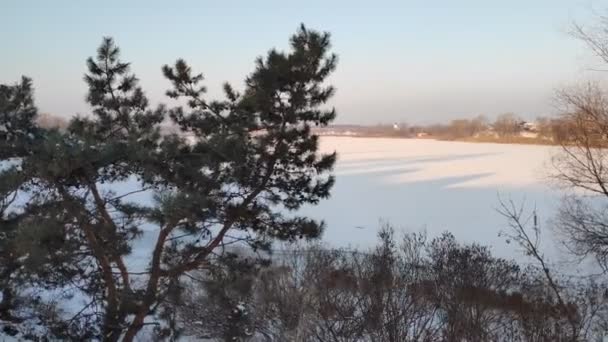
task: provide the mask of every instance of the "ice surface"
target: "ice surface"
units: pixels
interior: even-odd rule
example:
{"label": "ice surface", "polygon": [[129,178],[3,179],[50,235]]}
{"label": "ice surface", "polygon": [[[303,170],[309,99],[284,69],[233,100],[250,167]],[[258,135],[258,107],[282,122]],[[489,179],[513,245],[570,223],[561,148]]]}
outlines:
{"label": "ice surface", "polygon": [[[558,151],[556,147],[541,146],[447,142],[417,139],[396,139],[333,137],[322,137],[320,149],[324,152],[338,151],[338,161],[335,169],[336,183],[330,199],[321,201],[319,205],[306,207],[299,213],[325,220],[327,227],[322,238],[327,244],[334,246],[367,248],[375,244],[380,220],[388,221],[401,231],[418,231],[425,228],[431,238],[448,229],[459,241],[474,242],[492,246],[495,255],[527,261],[513,244],[507,244],[503,238],[498,237],[498,232],[506,227],[506,221],[496,210],[499,204],[499,196],[521,202],[524,198],[530,209],[535,205],[545,234],[544,249],[554,262],[558,259],[550,238],[549,219],[553,216],[562,194],[549,184],[546,171],[552,154]],[[126,260],[131,271],[145,271],[159,229],[150,225],[145,227],[143,237],[135,243],[133,252]],[[102,186],[102,191],[112,190],[120,194],[136,190],[139,186],[134,178],[123,183]],[[151,192],[129,195],[128,200],[150,204]],[[10,162],[4,161],[0,166],[6,167]],[[0,334],[0,339],[8,338]]]}
{"label": "ice surface", "polygon": [[[515,257],[521,254],[511,245],[506,244],[504,238],[498,237],[498,232],[505,227],[506,220],[496,211],[499,205],[499,196],[504,199],[512,199],[518,203],[524,200],[531,210],[535,205],[543,227],[547,227],[562,194],[551,186],[546,172],[552,154],[558,151],[557,147],[525,145],[469,143],[414,139],[323,137],[321,141],[321,150],[327,152],[338,151],[338,161],[335,169],[336,183],[330,199],[321,202],[318,206],[304,208],[305,213],[326,221],[327,227],[323,237],[324,241],[336,246],[368,247],[375,243],[380,220],[388,221],[401,230],[414,231],[426,229],[431,238],[448,229],[459,240],[470,242],[474,241],[493,246],[494,253],[500,256]],[[547,241],[552,233],[547,230]]]}

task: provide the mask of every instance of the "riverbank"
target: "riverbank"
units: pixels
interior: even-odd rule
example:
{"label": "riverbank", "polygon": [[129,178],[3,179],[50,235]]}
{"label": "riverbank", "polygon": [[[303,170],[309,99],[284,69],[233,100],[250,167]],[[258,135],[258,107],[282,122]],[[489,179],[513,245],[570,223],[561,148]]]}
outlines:
{"label": "riverbank", "polygon": [[518,136],[508,137],[478,136],[480,137],[470,137],[455,139],[440,139],[438,140],[458,141],[462,142],[481,143],[511,144],[538,145],[545,145],[554,146],[559,145],[552,140],[543,138]]}
{"label": "riverbank", "polygon": [[530,145],[538,145],[555,146],[560,145],[549,139],[534,137],[517,136],[507,137],[484,136],[457,138],[452,138],[437,136],[430,136],[418,137],[394,135],[369,135],[365,134],[341,135],[338,134],[332,135],[325,134],[324,137],[337,137],[360,138],[371,138],[394,139],[423,140],[451,141],[458,142],[481,143],[511,144]]}

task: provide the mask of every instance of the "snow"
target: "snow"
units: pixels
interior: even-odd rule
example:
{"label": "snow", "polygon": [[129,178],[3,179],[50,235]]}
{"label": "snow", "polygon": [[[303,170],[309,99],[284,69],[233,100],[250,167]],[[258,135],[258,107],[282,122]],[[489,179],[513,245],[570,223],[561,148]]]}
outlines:
{"label": "snow", "polygon": [[347,138],[325,137],[322,141],[322,149],[326,150],[337,149],[340,158],[338,174],[371,174],[383,171],[392,171],[405,170],[411,172],[394,172],[393,177],[387,177],[386,181],[392,183],[408,183],[450,178],[465,177],[475,175],[474,179],[450,184],[450,187],[522,186],[538,185],[545,177],[545,165],[551,155],[557,151],[556,147],[525,145],[473,143],[410,139]]}
{"label": "snow", "polygon": [[[333,246],[368,248],[377,241],[376,236],[381,220],[392,224],[401,231],[418,231],[425,229],[430,237],[436,236],[447,230],[454,234],[457,239],[468,242],[477,242],[492,246],[494,254],[505,257],[518,257],[522,253],[512,244],[506,244],[503,238],[498,237],[498,233],[506,227],[506,221],[496,210],[499,206],[499,198],[512,199],[517,203],[524,201],[531,211],[535,205],[541,221],[541,228],[548,227],[548,221],[554,214],[562,194],[551,186],[546,172],[551,156],[558,151],[556,147],[544,146],[452,142],[421,139],[360,138],[346,137],[321,137],[321,151],[328,153],[338,151],[338,159],[335,170],[336,182],[330,199],[322,201],[315,207],[305,207],[304,213],[327,222],[323,240]],[[552,244],[546,241],[547,248],[553,248]],[[551,231],[546,228],[546,235],[552,235]]]}
{"label": "snow", "polygon": [[213,170],[212,170],[208,167],[204,167],[199,170],[199,172],[204,176],[211,176],[213,174]]}
{"label": "snow", "polygon": [[[409,139],[334,137],[325,136],[320,139],[321,152],[338,152],[338,160],[334,171],[336,182],[330,198],[322,201],[316,206],[305,207],[301,213],[327,222],[322,241],[334,246],[367,248],[374,244],[381,219],[404,231],[418,231],[425,229],[431,237],[448,230],[460,240],[491,245],[497,255],[511,257],[521,255],[513,244],[508,245],[498,234],[505,226],[506,221],[496,210],[499,205],[499,197],[520,202],[524,200],[531,210],[535,205],[543,228],[547,228],[562,194],[549,184],[546,170],[551,157],[559,148],[548,146],[472,143],[437,141],[426,139]],[[145,270],[158,231],[157,227],[146,225],[141,239],[136,243],[127,263],[139,270]],[[113,190],[120,194],[138,189],[137,179],[133,178],[123,183],[101,186],[102,191]],[[149,204],[151,200],[151,192],[130,195],[126,200]],[[14,163],[4,161],[4,167]]]}
{"label": "snow", "polygon": [[246,314],[246,307],[244,303],[240,302],[240,303],[236,305],[234,313],[236,314],[243,313],[241,314]]}
{"label": "snow", "polygon": [[[492,245],[494,255],[525,260],[513,243],[508,244],[498,234],[506,225],[506,221],[496,210],[499,204],[499,197],[521,201],[524,197],[530,209],[535,205],[541,221],[541,228],[547,228],[562,194],[549,184],[546,172],[551,155],[558,150],[554,147],[542,146],[445,142],[422,139],[393,139],[338,137],[321,137],[322,152],[338,151],[338,160],[335,170],[336,184],[329,199],[321,201],[317,206],[304,207],[301,214],[324,220],[327,224],[322,240],[332,246],[371,248],[376,242],[376,236],[381,220],[388,221],[401,231],[419,231],[424,228],[431,238],[448,229],[458,240]],[[134,245],[133,252],[127,260],[128,267],[135,272],[145,271],[159,228],[146,224],[143,236]],[[127,193],[138,188],[137,180],[133,178],[123,183],[101,186],[102,191],[114,190],[118,193]],[[145,204],[151,201],[151,192],[135,193],[125,199]],[[14,160],[0,163],[0,169],[21,162]],[[244,312],[247,308],[240,302],[234,309]],[[550,248],[550,239],[544,239],[545,247]],[[544,229],[547,236],[552,234],[549,229]],[[75,303],[76,297],[66,308]]]}
{"label": "snow", "polygon": [[[548,221],[554,214],[562,193],[549,184],[547,173],[551,156],[558,151],[557,147],[543,146],[452,142],[423,139],[409,139],[334,137],[325,136],[320,139],[321,152],[338,152],[338,160],[334,171],[336,182],[330,198],[322,201],[316,206],[305,207],[301,213],[327,222],[323,240],[332,246],[368,248],[374,244],[381,219],[404,231],[418,231],[425,229],[432,238],[448,229],[457,239],[469,242],[474,241],[493,246],[496,255],[510,257],[521,255],[513,244],[508,245],[498,234],[506,225],[506,221],[496,210],[499,205],[499,197],[526,203],[531,210],[535,205],[543,228],[549,227]],[[157,226],[145,225],[143,236],[135,245],[128,263],[140,270],[145,270],[158,230]],[[138,188],[137,180],[133,178],[123,183],[102,186],[102,191],[113,190],[121,194]],[[133,194],[125,199],[146,204],[151,202],[151,192]],[[3,167],[17,163],[4,161]],[[547,235],[551,235],[550,229],[545,229]]]}

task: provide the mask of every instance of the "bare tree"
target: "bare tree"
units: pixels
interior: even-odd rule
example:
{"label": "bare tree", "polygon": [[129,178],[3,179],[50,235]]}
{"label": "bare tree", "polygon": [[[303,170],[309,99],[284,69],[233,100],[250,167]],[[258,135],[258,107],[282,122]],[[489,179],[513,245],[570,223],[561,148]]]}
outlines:
{"label": "bare tree", "polygon": [[[501,201],[501,206],[498,211],[508,219],[508,230],[501,233],[508,241],[512,241],[521,247],[524,253],[536,263],[536,267],[525,272],[532,275],[524,293],[532,297],[543,301],[530,306],[523,312],[522,323],[524,330],[531,340],[547,341],[547,336],[554,336],[548,340],[571,341],[578,341],[601,340],[608,322],[608,304],[604,285],[599,285],[594,276],[580,277],[567,277],[548,262],[541,248],[541,231],[539,219],[535,209],[527,213],[524,205],[516,206],[514,201]],[[569,223],[593,219],[580,212],[583,217],[561,219]],[[576,212],[575,210],[561,211],[560,215]],[[537,280],[544,280],[540,285]]]}
{"label": "bare tree", "polygon": [[552,157],[553,169],[550,176],[560,185],[569,191],[569,195],[564,198],[555,221],[555,229],[565,246],[575,255],[581,258],[594,257],[603,269],[608,270],[608,217],[605,212],[608,207],[608,134],[608,97],[598,84],[589,83],[585,86],[563,90],[558,95],[564,107],[564,113],[561,119],[568,126],[566,139],[560,141],[561,147],[560,151]]}
{"label": "bare tree", "polygon": [[488,125],[488,120],[486,116],[484,115],[479,115],[474,118],[471,121],[470,135],[473,136],[482,132],[487,129]]}
{"label": "bare tree", "polygon": [[495,131],[499,136],[504,137],[510,137],[519,134],[520,130],[520,120],[515,114],[511,113],[506,113],[499,115],[493,125]]}
{"label": "bare tree", "polygon": [[[215,341],[238,341],[259,342],[282,341],[307,342],[351,342],[485,341],[514,342],[584,341],[597,339],[608,325],[606,303],[602,286],[592,282],[569,280],[548,265],[539,248],[540,231],[530,228],[520,212],[514,212],[511,238],[522,244],[541,267],[522,267],[515,262],[491,256],[490,248],[476,244],[460,244],[449,232],[428,241],[424,233],[406,233],[402,240],[396,239],[394,231],[388,224],[381,229],[377,246],[367,252],[328,248],[321,245],[295,245],[274,254],[270,267],[255,269],[239,267],[247,264],[235,259],[229,261],[230,267],[219,267],[218,271],[200,272],[183,290],[188,298],[180,305],[176,304],[176,326],[184,331],[185,336],[200,337]],[[238,271],[238,280],[232,275]]]}
{"label": "bare tree", "polygon": [[[599,15],[596,19],[593,25],[589,26],[583,25],[579,23],[574,23],[570,31],[571,35],[585,44],[592,54],[598,58],[602,64],[604,63],[608,63],[608,41],[606,37],[608,33],[608,16]],[[607,70],[602,68],[598,71],[605,71]]]}
{"label": "bare tree", "polygon": [[541,249],[541,233],[537,215],[535,210],[530,214],[526,213],[524,205],[517,207],[512,200],[506,202],[501,200],[501,206],[498,212],[508,219],[509,230],[500,233],[507,238],[508,242],[512,241],[518,244],[523,250],[524,254],[532,258],[538,265],[543,273],[550,290],[554,293],[559,309],[566,318],[570,326],[569,341],[577,341],[580,333],[580,322],[578,318],[564,298],[563,289],[554,276],[549,266]]}
{"label": "bare tree", "polygon": [[538,135],[539,137],[547,139],[553,139],[552,124],[552,120],[547,117],[537,117],[536,120]]}
{"label": "bare tree", "polygon": [[[590,257],[595,258],[604,270],[608,270],[608,216],[606,212],[608,204],[608,94],[602,84],[597,82],[590,82],[584,85],[566,88],[558,92],[557,99],[562,108],[562,115],[555,123],[553,130],[554,140],[562,145],[560,151],[552,157],[553,169],[550,174],[556,182],[568,191],[568,195],[564,197],[555,221],[554,227],[562,242],[572,254],[583,259]],[[608,63],[608,21],[606,17],[600,17],[596,26],[573,25],[572,35],[584,43],[595,56],[603,63]]]}

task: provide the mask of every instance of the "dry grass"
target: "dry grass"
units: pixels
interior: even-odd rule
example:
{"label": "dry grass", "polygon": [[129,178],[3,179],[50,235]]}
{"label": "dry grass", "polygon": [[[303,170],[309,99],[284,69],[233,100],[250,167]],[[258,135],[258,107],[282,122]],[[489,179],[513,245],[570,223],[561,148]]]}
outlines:
{"label": "dry grass", "polygon": [[477,137],[470,137],[455,139],[455,141],[469,142],[480,143],[487,143],[510,144],[519,144],[542,145],[558,145],[554,141],[549,139],[537,137],[535,138],[518,136],[506,137],[484,136]]}
{"label": "dry grass", "polygon": [[336,134],[334,135],[321,135],[324,136],[331,136],[357,138],[382,138],[405,139],[430,140],[467,142],[474,143],[486,143],[509,144],[545,145],[559,145],[559,144],[550,139],[537,137],[535,138],[519,136],[506,137],[486,136],[455,138],[443,136],[438,136],[430,135],[422,137],[413,137],[392,135],[374,134],[370,134],[344,135]]}

